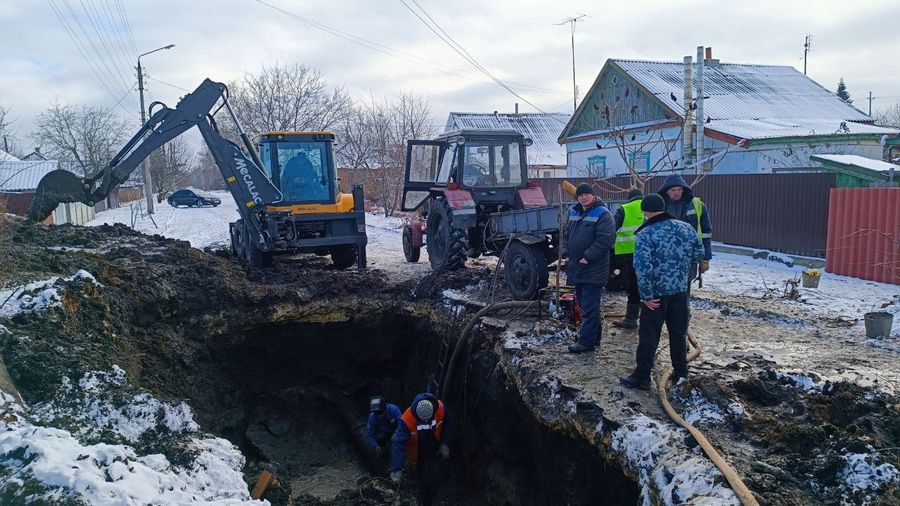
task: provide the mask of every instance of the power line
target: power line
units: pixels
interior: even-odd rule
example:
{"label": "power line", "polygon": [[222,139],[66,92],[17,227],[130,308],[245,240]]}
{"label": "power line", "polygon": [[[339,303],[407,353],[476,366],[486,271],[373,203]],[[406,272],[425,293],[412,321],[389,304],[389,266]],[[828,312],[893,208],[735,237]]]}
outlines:
{"label": "power line", "polygon": [[122,0],[116,0],[116,7],[120,17],[122,19],[131,48],[133,54],[138,54],[133,34],[127,16]]}
{"label": "power line", "polygon": [[[48,2],[62,24],[65,31],[91,70],[109,95],[115,99],[118,97],[113,93],[107,85],[105,79],[101,77],[95,65],[87,55],[82,47],[78,42],[71,28],[67,23],[58,7],[53,2],[53,0],[48,0]],[[132,114],[119,103],[116,105],[129,114]]]}
{"label": "power line", "polygon": [[184,91],[189,93],[192,91],[182,87],[162,81],[145,75],[144,78],[152,81]]}
{"label": "power line", "polygon": [[[410,54],[333,27],[323,24],[311,19],[291,12],[261,0],[255,0],[260,4],[270,8],[307,25],[320,30],[347,41],[388,56],[421,66],[427,67],[433,70],[456,77],[482,83],[489,82],[484,80],[461,75],[460,72],[471,75],[478,75],[462,69],[450,68],[450,71],[445,64]],[[521,83],[514,83],[510,83],[522,88],[527,88],[545,93],[564,93],[557,90],[551,90]]]}
{"label": "power line", "polygon": [[[434,28],[404,0],[400,0],[403,4],[411,12],[427,27],[446,44],[458,54],[484,74],[498,84],[515,96],[542,113],[547,113],[524,97],[518,94],[503,82],[497,78],[485,68],[481,65],[458,43],[431,17],[425,9],[414,0],[411,0],[434,25]],[[434,29],[435,26],[441,33]],[[446,37],[442,36],[442,32]]]}
{"label": "power line", "polygon": [[[110,66],[118,76],[120,84],[127,90],[128,88],[127,84],[128,80],[123,73],[120,65],[115,64],[117,59],[114,55],[106,36],[108,33],[97,16],[93,16],[84,0],[80,0],[81,7],[96,35],[99,42],[109,59],[108,69]],[[98,49],[94,46],[104,64],[106,64],[106,60],[100,54]],[[92,10],[96,7],[91,3]]]}

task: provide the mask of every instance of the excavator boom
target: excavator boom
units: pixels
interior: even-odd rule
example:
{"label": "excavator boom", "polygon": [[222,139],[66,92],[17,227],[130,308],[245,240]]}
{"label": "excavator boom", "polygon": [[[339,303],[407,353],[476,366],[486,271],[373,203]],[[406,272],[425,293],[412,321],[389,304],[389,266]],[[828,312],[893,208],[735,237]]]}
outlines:
{"label": "excavator boom", "polygon": [[67,171],[59,170],[47,174],[39,183],[29,210],[29,217],[35,221],[42,221],[62,202],[81,202],[90,206],[107,197],[114,188],[126,181],[132,172],[154,151],[194,126],[198,128],[228,186],[235,199],[240,214],[245,223],[249,224],[254,233],[252,239],[260,250],[267,251],[272,248],[272,241],[265,229],[265,220],[261,215],[265,210],[265,204],[281,201],[282,195],[262,170],[255,152],[245,134],[241,135],[252,158],[248,158],[240,148],[219,133],[210,112],[220,99],[225,99],[224,105],[228,107],[225,85],[206,79],[195,91],[182,98],[174,109],[162,105],[112,159],[106,167],[93,177],[81,178]]}

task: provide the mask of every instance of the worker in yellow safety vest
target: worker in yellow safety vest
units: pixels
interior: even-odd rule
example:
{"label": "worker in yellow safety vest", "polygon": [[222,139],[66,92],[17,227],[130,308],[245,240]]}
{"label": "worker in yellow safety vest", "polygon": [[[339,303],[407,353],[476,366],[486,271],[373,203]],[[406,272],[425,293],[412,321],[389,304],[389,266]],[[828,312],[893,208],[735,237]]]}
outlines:
{"label": "worker in yellow safety vest", "polygon": [[628,193],[628,202],[622,205],[614,214],[614,221],[617,229],[614,250],[616,264],[621,271],[619,275],[623,276],[627,297],[626,313],[624,319],[612,323],[616,327],[630,329],[637,328],[641,301],[639,296],[637,282],[632,262],[635,249],[636,231],[644,222],[644,216],[641,210],[641,205],[643,194],[640,188],[631,188]]}

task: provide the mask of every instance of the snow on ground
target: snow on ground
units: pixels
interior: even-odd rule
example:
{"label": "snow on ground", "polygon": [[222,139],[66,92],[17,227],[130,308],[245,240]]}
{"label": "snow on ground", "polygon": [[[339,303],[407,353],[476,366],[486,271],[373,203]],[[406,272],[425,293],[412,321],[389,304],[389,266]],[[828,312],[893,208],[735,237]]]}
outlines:
{"label": "snow on ground", "polygon": [[58,289],[64,283],[73,281],[90,282],[102,287],[91,274],[83,270],[79,270],[72,276],[64,278],[54,277],[41,281],[32,282],[20,287],[7,290],[0,290],[0,317],[10,317],[20,312],[39,311],[62,304]]}
{"label": "snow on ground", "polygon": [[[0,496],[19,503],[34,502],[67,503],[73,500],[87,504],[269,504],[251,500],[241,472],[245,460],[239,450],[226,440],[200,433],[189,408],[183,403],[176,405],[159,402],[148,394],[128,392],[126,373],[115,365],[111,372],[89,372],[76,383],[66,381],[55,399],[29,409],[17,404],[10,395],[0,391]],[[160,449],[178,458],[173,462]]]}
{"label": "snow on ground", "polygon": [[[785,304],[794,304],[810,313],[829,319],[841,317],[852,320],[858,319],[857,328],[862,330],[864,313],[876,311],[886,311],[895,314],[890,337],[900,337],[900,286],[831,274],[823,271],[817,289],[799,287],[800,301],[784,300]],[[704,290],[709,289],[732,295],[744,295],[754,297],[762,297],[767,294],[767,288],[775,291],[774,297],[780,297],[784,292],[786,280],[800,278],[805,267],[799,266],[789,267],[779,263],[730,253],[715,253],[708,272],[703,275]],[[702,290],[697,290],[696,294],[702,294]]]}
{"label": "snow on ground", "polygon": [[146,208],[143,200],[127,203],[118,208],[105,211],[97,214],[95,219],[87,223],[88,226],[119,223],[131,226],[134,218],[134,230],[150,235],[158,234],[165,237],[189,241],[193,247],[200,249],[211,246],[228,247],[230,243],[229,224],[240,218],[234,200],[229,191],[215,191],[210,193],[222,200],[221,205],[215,207],[191,208],[185,207],[173,208],[165,201],[154,204],[154,212],[152,216],[145,214]]}

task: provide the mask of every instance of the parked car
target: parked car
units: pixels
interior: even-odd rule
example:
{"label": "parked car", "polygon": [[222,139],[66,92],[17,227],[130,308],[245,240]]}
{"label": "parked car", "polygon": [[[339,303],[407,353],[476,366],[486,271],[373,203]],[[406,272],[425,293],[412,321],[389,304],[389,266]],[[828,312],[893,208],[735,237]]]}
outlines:
{"label": "parked car", "polygon": [[167,198],[168,203],[173,207],[184,206],[192,207],[217,206],[221,204],[221,199],[201,190],[193,189],[183,189],[175,192]]}

